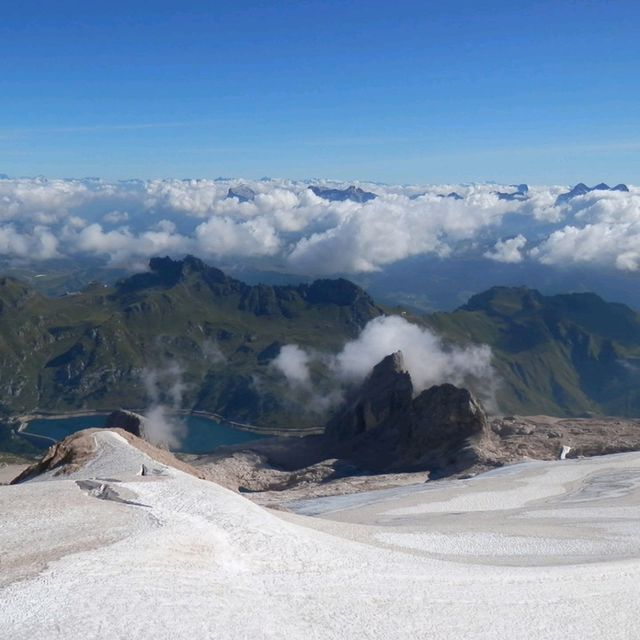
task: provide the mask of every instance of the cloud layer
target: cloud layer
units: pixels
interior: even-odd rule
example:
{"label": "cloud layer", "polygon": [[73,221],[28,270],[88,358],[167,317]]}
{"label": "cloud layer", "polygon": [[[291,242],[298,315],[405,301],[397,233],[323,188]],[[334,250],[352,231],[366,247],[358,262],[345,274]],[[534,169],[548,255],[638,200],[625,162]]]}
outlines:
{"label": "cloud layer", "polygon": [[[309,189],[310,183],[281,180],[248,181],[230,180],[166,180],[107,182],[99,180],[53,180],[35,179],[0,179],[0,257],[31,262],[62,257],[99,256],[112,265],[136,268],[153,254],[180,256],[189,252],[209,260],[252,260],[264,266],[312,276],[372,272],[412,256],[432,254],[443,258],[470,255],[508,264],[529,261],[548,265],[589,264],[627,271],[640,270],[640,190],[632,187],[629,192],[594,191],[557,206],[554,200],[567,186],[531,187],[525,200],[502,199],[498,192],[514,192],[514,187],[483,184],[463,185],[400,186],[358,184],[378,197],[365,203],[324,200]],[[250,188],[256,195],[249,201],[227,196],[229,189]],[[442,197],[453,192],[461,197]],[[339,189],[347,184],[331,183]]]}

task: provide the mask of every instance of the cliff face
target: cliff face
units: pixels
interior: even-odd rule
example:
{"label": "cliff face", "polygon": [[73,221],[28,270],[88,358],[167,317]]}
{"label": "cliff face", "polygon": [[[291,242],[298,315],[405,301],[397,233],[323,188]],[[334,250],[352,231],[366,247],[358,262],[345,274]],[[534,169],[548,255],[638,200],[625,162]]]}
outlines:
{"label": "cliff face", "polygon": [[355,437],[376,428],[392,415],[407,410],[412,403],[413,387],[409,373],[405,370],[403,354],[399,351],[386,357],[376,365],[360,389],[347,402],[345,409],[329,422],[324,432],[329,436],[344,440]]}
{"label": "cliff face", "polygon": [[478,463],[485,462],[494,448],[494,437],[483,408],[469,390],[449,384],[443,384],[429,388],[418,395],[404,414],[392,417],[399,423],[400,437],[398,451],[398,459],[401,464],[408,467],[428,465],[434,468],[458,471]]}
{"label": "cliff face", "polygon": [[325,432],[340,456],[349,458],[370,470],[421,469],[455,472],[487,460],[494,451],[494,436],[482,407],[469,391],[450,384],[436,385],[413,397],[414,390],[410,375],[405,369],[401,351],[386,357],[377,365],[358,391],[349,399],[344,410],[328,423]]}

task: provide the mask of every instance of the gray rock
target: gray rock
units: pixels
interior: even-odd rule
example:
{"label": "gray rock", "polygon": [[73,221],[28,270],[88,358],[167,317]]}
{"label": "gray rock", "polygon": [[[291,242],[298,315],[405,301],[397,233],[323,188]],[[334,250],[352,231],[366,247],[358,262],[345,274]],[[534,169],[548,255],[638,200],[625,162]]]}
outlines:
{"label": "gray rock", "polygon": [[328,436],[337,438],[344,441],[376,428],[392,415],[405,411],[410,407],[412,401],[413,387],[410,376],[405,367],[402,353],[399,351],[386,357],[374,367],[371,373],[356,394],[347,401],[346,408],[327,424],[325,432]]}
{"label": "gray rock", "polygon": [[388,356],[375,366],[372,372],[346,406],[326,427],[326,436],[337,441],[336,452],[338,457],[348,457],[362,468],[375,471],[406,470],[461,470],[490,458],[494,452],[492,429],[480,404],[469,391],[447,384],[433,386],[413,398],[413,387],[409,373],[405,369],[401,351]]}
{"label": "gray rock", "polygon": [[401,426],[402,458],[408,462],[426,460],[440,468],[453,466],[457,468],[478,462],[480,454],[474,445],[483,439],[489,438],[492,432],[483,409],[469,390],[449,384],[441,384],[425,390],[414,399],[406,420]]}

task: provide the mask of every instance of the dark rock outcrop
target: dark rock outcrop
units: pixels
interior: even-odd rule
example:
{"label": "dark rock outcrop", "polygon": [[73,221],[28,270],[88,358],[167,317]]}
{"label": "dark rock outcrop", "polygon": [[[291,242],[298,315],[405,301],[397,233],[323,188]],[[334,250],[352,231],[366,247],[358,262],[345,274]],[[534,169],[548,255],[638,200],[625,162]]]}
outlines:
{"label": "dark rock outcrop", "polygon": [[327,435],[344,441],[376,428],[391,416],[407,410],[411,406],[413,391],[413,387],[409,373],[405,369],[403,357],[401,352],[397,352],[386,357],[374,367],[372,372],[363,384],[359,391],[349,400],[345,409],[329,422],[325,430]]}
{"label": "dark rock outcrop", "polygon": [[409,410],[403,417],[400,427],[400,445],[398,449],[398,462],[407,467],[420,467],[424,466],[434,469],[448,469],[458,471],[484,461],[493,449],[492,442],[493,438],[489,423],[482,407],[469,390],[449,384],[442,384],[429,388],[418,395],[413,401]]}
{"label": "dark rock outcrop", "polygon": [[516,188],[516,192],[494,192],[500,200],[511,201],[517,201],[526,200],[528,197],[528,191],[529,189],[527,184],[520,184],[518,185],[511,185]]}
{"label": "dark rock outcrop", "polygon": [[[454,191],[447,194],[438,194],[438,196],[437,197],[445,199],[461,200],[465,199],[461,195]],[[411,199],[416,199],[426,194],[416,194],[418,195],[411,196],[410,200]]]}
{"label": "dark rock outcrop", "polygon": [[117,282],[116,289],[119,295],[128,294],[156,287],[166,289],[173,287],[179,283],[184,281],[190,276],[195,275],[210,285],[214,284],[219,285],[234,284],[233,279],[229,278],[220,270],[207,265],[200,259],[188,254],[183,260],[174,260],[169,257],[154,257],[149,260],[149,272],[135,274]]}
{"label": "dark rock outcrop", "polygon": [[145,439],[145,427],[146,419],[141,415],[134,412],[120,409],[113,412],[108,416],[104,426],[107,428],[120,428],[136,436]]}
{"label": "dark rock outcrop", "polygon": [[469,391],[450,384],[437,385],[423,391],[414,398],[411,378],[405,368],[401,352],[395,352],[378,363],[362,386],[348,401],[344,410],[338,414],[327,424],[325,432],[327,438],[333,441],[333,450],[336,457],[351,459],[358,467],[371,471],[428,470],[435,474],[457,472],[492,459],[494,451],[494,436],[482,407]]}

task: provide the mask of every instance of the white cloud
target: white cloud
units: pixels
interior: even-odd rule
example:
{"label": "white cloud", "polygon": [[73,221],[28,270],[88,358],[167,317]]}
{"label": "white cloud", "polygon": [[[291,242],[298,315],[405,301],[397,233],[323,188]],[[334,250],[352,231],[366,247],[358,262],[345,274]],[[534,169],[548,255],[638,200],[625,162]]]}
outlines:
{"label": "white cloud", "polygon": [[[35,179],[0,180],[0,255],[43,260],[61,256],[102,255],[109,264],[133,265],[152,255],[167,254],[178,257],[188,251],[213,260],[220,258],[260,258],[262,263],[306,275],[373,272],[410,257],[428,254],[441,257],[471,255],[512,264],[530,259],[551,265],[576,263],[606,265],[622,270],[639,270],[640,260],[635,247],[640,244],[640,191],[632,187],[630,193],[598,191],[574,199],[556,208],[554,199],[568,187],[530,187],[527,201],[501,201],[494,192],[513,190],[512,186],[480,185],[393,186],[363,183],[358,185],[377,194],[377,198],[366,203],[328,201],[315,195],[305,182],[282,180],[257,181],[165,180],[109,182],[98,180],[55,180]],[[229,189],[244,184],[256,194],[249,203],[226,197]],[[451,192],[460,193],[461,199],[442,197]],[[325,183],[337,188],[348,184]]]}
{"label": "white cloud", "polygon": [[128,212],[118,211],[111,211],[103,216],[103,221],[107,223],[113,224],[117,224],[122,222],[126,222],[129,218]]}
{"label": "white cloud", "polygon": [[470,378],[487,380],[487,388],[492,387],[493,373],[491,365],[491,349],[485,345],[464,347],[446,346],[438,336],[428,329],[411,323],[398,316],[383,316],[371,320],[365,327],[357,339],[347,343],[336,357],[334,368],[341,378],[351,381],[360,381],[369,373],[374,366],[386,356],[399,350],[403,353],[406,366],[412,378],[416,392],[421,391],[433,385],[447,382],[458,385],[465,385]]}
{"label": "white cloud", "polygon": [[510,263],[517,263],[522,262],[523,258],[522,250],[528,241],[522,234],[518,234],[516,237],[505,240],[499,239],[494,246],[492,251],[485,252],[484,256],[497,262]]}
{"label": "white cloud", "polygon": [[282,347],[277,357],[272,361],[271,366],[282,373],[292,387],[300,386],[303,387],[309,387],[311,380],[309,368],[309,363],[312,357],[297,345],[293,344],[289,344]]}
{"label": "white cloud", "polygon": [[[346,343],[340,352],[334,356],[307,351],[294,344],[285,345],[271,365],[283,374],[293,389],[312,390],[311,364],[314,360],[323,362],[329,369],[339,384],[351,383],[359,384],[384,357],[399,350],[403,353],[406,367],[411,376],[416,394],[434,385],[448,382],[460,386],[471,386],[490,410],[495,409],[496,377],[491,363],[493,354],[487,345],[472,345],[465,347],[446,345],[438,336],[428,329],[411,323],[399,316],[382,316],[369,321],[357,338]],[[340,394],[335,391],[331,394],[324,394],[334,402],[340,399]],[[326,401],[324,408],[331,405]]]}
{"label": "white cloud", "polygon": [[48,228],[43,226],[37,226],[33,227],[30,233],[21,233],[12,225],[0,226],[0,255],[25,259],[47,260],[58,256],[58,240]]}
{"label": "white cloud", "polygon": [[250,256],[273,255],[279,251],[280,241],[274,228],[268,221],[262,218],[239,222],[227,217],[212,217],[196,227],[195,234],[198,253],[207,256]]}
{"label": "white cloud", "polygon": [[94,222],[77,233],[67,229],[65,236],[71,247],[83,254],[106,255],[113,264],[126,264],[135,258],[178,253],[187,253],[193,249],[193,243],[190,239],[166,229],[150,230],[136,235],[125,227],[105,232],[100,224]]}

